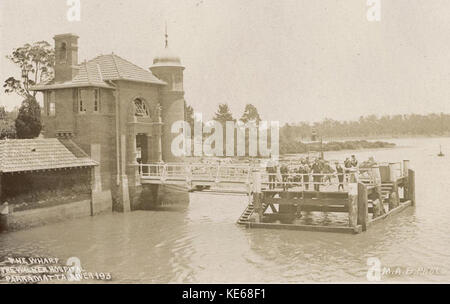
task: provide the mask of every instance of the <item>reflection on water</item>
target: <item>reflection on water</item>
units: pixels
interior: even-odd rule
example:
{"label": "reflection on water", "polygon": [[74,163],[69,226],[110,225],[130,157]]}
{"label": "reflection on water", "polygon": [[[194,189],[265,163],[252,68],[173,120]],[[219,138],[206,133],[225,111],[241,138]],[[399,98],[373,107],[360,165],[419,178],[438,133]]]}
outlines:
{"label": "reflection on water", "polygon": [[[175,212],[161,211],[145,211],[126,214],[114,214],[91,218],[80,219],[33,229],[0,235],[0,256],[53,256],[66,259],[72,256],[79,257],[84,268],[90,271],[111,272],[117,283],[216,282],[295,282],[366,281],[368,257],[379,257],[383,267],[438,268],[439,274],[392,275],[384,277],[384,281],[450,281],[450,202],[450,164],[448,158],[436,157],[441,143],[445,154],[450,155],[450,139],[403,139],[394,141],[400,146],[395,149],[364,151],[358,153],[359,159],[363,160],[373,155],[378,161],[400,161],[408,158],[416,172],[417,207],[408,209],[401,214],[371,228],[365,233],[354,235],[312,232],[247,229],[234,224],[246,205],[246,197],[236,195],[216,195],[196,193],[190,194],[190,204],[183,209]],[[342,159],[348,152],[331,152],[326,157]]]}

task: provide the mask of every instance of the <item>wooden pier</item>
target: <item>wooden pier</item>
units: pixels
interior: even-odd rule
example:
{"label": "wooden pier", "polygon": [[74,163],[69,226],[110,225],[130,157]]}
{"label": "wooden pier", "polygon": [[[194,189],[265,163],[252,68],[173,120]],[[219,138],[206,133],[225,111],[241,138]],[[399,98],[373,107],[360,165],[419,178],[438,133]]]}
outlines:
{"label": "wooden pier", "polygon": [[[252,195],[253,199],[239,219],[237,223],[250,228],[279,229],[346,233],[356,234],[366,231],[370,226],[380,222],[388,217],[392,216],[415,204],[415,172],[408,168],[404,175],[395,178],[389,182],[382,183],[364,182],[356,180],[352,183],[345,184],[347,191],[315,191],[274,189],[270,190],[264,189],[256,184]],[[337,213],[345,213],[349,216],[347,225],[314,225],[302,223],[300,217],[302,213],[310,212]],[[259,177],[254,177],[257,182]]]}
{"label": "wooden pier", "polygon": [[[141,184],[170,184],[185,185],[188,190],[195,191],[233,193],[241,193],[249,195],[249,204],[236,222],[249,228],[261,228],[350,233],[360,233],[367,230],[370,226],[415,204],[415,172],[409,168],[409,160],[402,163],[393,163],[378,167],[355,170],[344,174],[344,181],[338,182],[336,174],[311,174],[291,173],[287,174],[282,182],[273,180],[263,167],[246,165],[179,164],[144,164],[140,166]],[[302,214],[310,212],[335,213],[346,214],[348,219],[346,223],[320,225],[301,222]],[[217,189],[218,185],[230,187]],[[243,186],[240,190],[236,188],[237,184]],[[345,189],[338,192],[339,185]],[[324,182],[328,176],[328,183]]]}

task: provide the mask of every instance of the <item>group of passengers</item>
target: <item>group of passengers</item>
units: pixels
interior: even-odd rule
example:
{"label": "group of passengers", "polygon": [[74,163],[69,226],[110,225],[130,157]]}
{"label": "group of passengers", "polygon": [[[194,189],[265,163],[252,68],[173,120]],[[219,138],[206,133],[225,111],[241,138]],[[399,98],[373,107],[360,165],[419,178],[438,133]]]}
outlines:
{"label": "group of passengers", "polygon": [[338,161],[334,162],[335,167],[333,168],[329,161],[320,158],[316,158],[312,160],[308,157],[303,158],[298,161],[298,164],[291,164],[288,166],[285,162],[278,165],[274,161],[270,160],[267,164],[267,172],[269,176],[269,189],[275,189],[277,184],[281,184],[285,192],[289,184],[303,185],[305,190],[309,190],[311,180],[313,183],[314,191],[320,191],[320,186],[332,182],[332,177],[337,177],[339,182],[338,189],[344,191],[344,176],[353,170],[358,167],[358,161],[353,154],[351,158],[347,158],[344,163],[344,169]]}

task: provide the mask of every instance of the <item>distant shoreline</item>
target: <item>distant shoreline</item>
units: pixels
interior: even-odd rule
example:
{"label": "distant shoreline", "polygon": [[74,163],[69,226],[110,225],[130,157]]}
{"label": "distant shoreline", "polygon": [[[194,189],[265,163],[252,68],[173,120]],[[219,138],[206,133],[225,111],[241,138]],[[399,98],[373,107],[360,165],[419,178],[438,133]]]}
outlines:
{"label": "distant shoreline", "polygon": [[363,140],[372,141],[377,140],[381,141],[395,139],[417,139],[438,138],[450,138],[450,134],[446,134],[442,135],[400,135],[392,136],[388,135],[376,136],[368,136],[362,137],[358,136],[352,137],[338,137],[330,138],[324,137],[323,140],[326,141],[350,141]]}
{"label": "distant shoreline", "polygon": [[369,149],[388,148],[393,148],[397,144],[383,141],[371,141],[363,139],[364,140],[328,141],[321,142],[307,143],[297,142],[287,143],[281,146],[281,155],[297,154],[312,153],[317,153],[321,151],[326,152],[330,152],[348,150],[356,151],[357,150]]}

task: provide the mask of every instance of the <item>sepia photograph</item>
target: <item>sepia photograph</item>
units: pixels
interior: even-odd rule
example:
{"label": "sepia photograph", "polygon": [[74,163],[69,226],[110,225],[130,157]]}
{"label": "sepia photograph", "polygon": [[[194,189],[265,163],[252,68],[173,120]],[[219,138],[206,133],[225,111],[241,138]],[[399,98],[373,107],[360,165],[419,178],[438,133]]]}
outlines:
{"label": "sepia photograph", "polygon": [[450,284],[450,1],[441,0],[0,0],[0,285],[172,285],[174,302],[186,303],[231,301],[260,302],[271,298],[271,285],[336,284]]}

